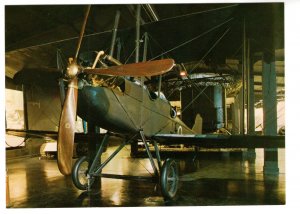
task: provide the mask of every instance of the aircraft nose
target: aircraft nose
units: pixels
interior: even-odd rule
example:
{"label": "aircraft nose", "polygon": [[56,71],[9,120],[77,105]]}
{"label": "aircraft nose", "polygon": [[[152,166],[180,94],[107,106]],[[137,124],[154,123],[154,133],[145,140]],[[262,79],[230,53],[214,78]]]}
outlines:
{"label": "aircraft nose", "polygon": [[80,68],[77,64],[76,62],[72,62],[67,68],[66,73],[67,78],[71,79],[75,77],[79,72],[80,74]]}
{"label": "aircraft nose", "polygon": [[109,108],[109,104],[108,99],[105,93],[104,88],[100,87],[96,87],[86,86],[79,90],[78,105],[78,115],[82,118],[87,121],[91,121],[97,123],[101,123],[101,122],[107,113]]}

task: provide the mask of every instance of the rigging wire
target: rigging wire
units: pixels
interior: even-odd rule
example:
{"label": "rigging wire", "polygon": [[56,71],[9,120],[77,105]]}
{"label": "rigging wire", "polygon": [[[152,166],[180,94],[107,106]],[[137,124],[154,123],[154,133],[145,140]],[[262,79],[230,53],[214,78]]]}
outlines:
{"label": "rigging wire", "polygon": [[204,90],[203,88],[202,91],[200,91],[198,95],[191,100],[189,104],[188,102],[188,106],[187,104],[184,109],[182,109],[181,113],[183,113],[196,99],[206,90],[208,86],[205,86]]}
{"label": "rigging wire", "polygon": [[[158,20],[161,21],[175,19],[187,16],[199,14],[203,13],[207,13],[219,10],[221,10],[229,8],[238,6],[240,4],[234,4],[232,5],[226,6],[212,9],[204,11],[195,12],[195,13],[186,14],[169,18],[162,19]],[[64,39],[48,42],[36,45],[34,45],[22,48],[20,49],[26,49],[45,46],[63,42],[72,40],[76,40],[80,37],[76,36],[74,37],[72,37]],[[97,32],[93,33],[84,35],[83,38],[100,35],[102,34],[111,33],[111,30],[105,30],[107,31]]]}
{"label": "rigging wire", "polygon": [[[135,54],[135,52],[137,48],[136,45],[135,47],[131,53],[125,61],[124,65],[125,64],[127,64],[127,63],[132,56],[134,52]],[[142,40],[143,40],[145,36],[145,34],[143,34],[143,36],[139,39]],[[139,41],[139,49],[141,45],[141,44]]]}
{"label": "rigging wire", "polygon": [[[73,37],[72,37],[64,39],[48,42],[36,45],[28,46],[29,47],[20,48],[19,50],[27,49],[38,48],[44,46],[55,44],[56,44],[72,40],[78,40],[79,37],[77,36]],[[93,34],[84,35],[83,38],[94,36],[95,36],[107,33],[111,33],[111,30],[107,30],[107,31],[92,33]]]}
{"label": "rigging wire", "polygon": [[203,36],[209,33],[225,24],[233,20],[233,18],[231,18],[217,25],[202,33],[176,46],[164,52],[149,60],[150,61],[151,61],[163,55],[165,55],[165,54],[175,50],[191,42],[198,39]]}
{"label": "rigging wire", "polygon": [[196,67],[202,63],[204,59],[216,46],[223,38],[228,32],[229,32],[230,28],[227,28],[226,30],[221,36],[212,46],[206,53],[199,61],[195,66],[194,64],[194,66],[189,73],[192,73],[194,71]]}
{"label": "rigging wire", "polygon": [[232,56],[232,58],[235,58],[240,50],[241,50],[243,46],[243,41],[241,44],[237,49]]}
{"label": "rigging wire", "polygon": [[229,8],[238,6],[240,4],[235,4],[227,6],[211,9],[203,11],[200,11],[192,13],[181,15],[168,18],[161,19],[158,21],[162,21],[175,19],[184,17],[189,16],[200,14],[212,12],[219,10],[227,9]]}
{"label": "rigging wire", "polygon": [[[137,160],[137,163],[143,167],[152,177],[154,175],[149,171],[151,170],[147,169],[147,167],[139,160]],[[129,158],[130,162],[135,162],[135,159],[134,161],[131,157],[130,160]],[[131,151],[125,146],[124,148],[129,152]]]}
{"label": "rigging wire", "polygon": [[[167,52],[155,38],[149,33],[148,34],[149,38],[156,43],[161,50],[161,51],[166,52]],[[170,54],[169,56],[167,53],[166,58],[172,58]],[[151,60],[158,57],[155,57],[150,60],[148,61],[153,61]],[[151,44],[151,42],[148,43]]]}

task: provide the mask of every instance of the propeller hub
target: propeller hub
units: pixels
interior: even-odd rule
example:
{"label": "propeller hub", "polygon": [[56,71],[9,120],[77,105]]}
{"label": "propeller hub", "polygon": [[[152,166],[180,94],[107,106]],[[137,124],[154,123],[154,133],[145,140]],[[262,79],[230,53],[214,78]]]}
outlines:
{"label": "propeller hub", "polygon": [[67,68],[66,73],[66,77],[70,79],[72,79],[79,74],[81,70],[79,65],[75,62],[72,62]]}

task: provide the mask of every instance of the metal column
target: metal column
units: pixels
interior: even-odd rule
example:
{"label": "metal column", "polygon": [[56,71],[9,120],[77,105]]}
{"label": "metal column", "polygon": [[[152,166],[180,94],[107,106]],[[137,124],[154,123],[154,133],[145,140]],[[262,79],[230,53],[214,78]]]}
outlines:
{"label": "metal column", "polygon": [[246,78],[246,68],[247,70],[246,61],[246,57],[247,59],[246,52],[246,25],[245,20],[244,18],[243,35],[243,51],[242,60],[243,58],[242,65],[243,65],[242,70],[242,87],[240,92],[241,94],[241,107],[240,111],[241,115],[240,118],[240,134],[244,135],[245,133],[245,100]]}
{"label": "metal column", "polygon": [[244,135],[244,126],[245,128],[244,123],[245,123],[244,118],[244,110],[245,112],[244,105],[244,92],[243,90],[245,89],[243,89],[239,92],[238,97],[238,102],[239,100],[238,104],[239,120],[239,134]]}
{"label": "metal column", "polygon": [[136,46],[135,55],[135,61],[136,63],[139,62],[139,52],[140,36],[140,21],[141,5],[137,5],[136,18],[136,42],[135,40],[136,45],[134,46]]}
{"label": "metal column", "polygon": [[254,80],[253,67],[250,55],[250,40],[248,40],[247,51],[247,81],[248,79],[247,84],[247,134],[251,135],[255,135],[255,117],[254,92]]}
{"label": "metal column", "polygon": [[232,134],[238,135],[240,133],[239,118],[239,108],[238,101],[235,97],[235,103],[232,103],[230,107],[232,116],[232,131],[231,129]]}
{"label": "metal column", "polygon": [[[264,127],[263,132],[264,135],[273,136],[277,136],[277,102],[276,79],[275,60],[274,56],[269,56],[271,55],[264,54],[262,62],[263,64],[262,78],[263,100],[263,123]],[[279,174],[278,161],[278,149],[269,149],[265,148],[264,151],[264,174]]]}
{"label": "metal column", "polygon": [[[138,63],[139,61],[139,53],[140,35],[140,25],[141,19],[140,15],[141,11],[141,5],[137,5],[136,14],[136,32],[135,49],[135,62]],[[132,142],[131,145],[131,156],[133,157],[137,154],[138,150],[138,142]],[[142,116],[142,104],[141,106],[141,118]],[[139,124],[142,124],[142,118],[140,119],[141,123]],[[132,80],[133,80],[133,77],[129,78]],[[143,93],[143,90],[142,91]],[[142,96],[143,98],[143,95]]]}
{"label": "metal column", "polygon": [[112,38],[110,50],[110,54],[108,55],[113,56],[115,44],[117,31],[118,26],[120,17],[120,11],[117,11],[116,13],[114,27],[112,31]]}
{"label": "metal column", "polygon": [[144,43],[143,58],[143,62],[147,61],[148,47],[148,43],[149,37],[148,39],[148,34],[149,33],[145,32],[144,37]]}
{"label": "metal column", "polygon": [[[247,134],[250,135],[255,135],[255,108],[254,101],[255,103],[254,90],[254,81],[253,66],[250,54],[250,41],[248,38],[247,47]],[[248,149],[247,152],[247,156],[250,157],[255,158],[256,156],[256,154],[255,149]]]}
{"label": "metal column", "polygon": [[226,101],[227,97],[227,92],[225,86],[223,89],[223,95],[224,111],[224,126],[227,130],[228,128],[228,118],[227,114],[228,116],[227,109],[227,105]]}
{"label": "metal column", "polygon": [[120,61],[121,57],[121,42],[119,37],[116,41],[117,43],[117,57],[116,55],[117,59],[118,60]]}
{"label": "metal column", "polygon": [[223,107],[222,90],[222,86],[218,85],[216,86],[214,86],[214,107],[216,110],[216,128],[219,129],[224,127],[223,112]]}

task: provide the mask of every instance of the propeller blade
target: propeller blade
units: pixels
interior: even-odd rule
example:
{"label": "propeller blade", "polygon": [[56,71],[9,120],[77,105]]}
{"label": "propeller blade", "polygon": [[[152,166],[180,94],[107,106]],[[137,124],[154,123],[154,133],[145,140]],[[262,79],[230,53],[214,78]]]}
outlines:
{"label": "propeller blade", "polygon": [[119,76],[131,76],[135,77],[146,76],[154,76],[163,74],[171,70],[175,64],[173,59],[162,59],[164,60],[159,60],[143,62],[139,63],[127,64],[116,66],[112,66],[107,68],[85,69],[82,71],[88,74],[108,75]]}
{"label": "propeller blade", "polygon": [[75,124],[77,107],[78,85],[78,81],[77,76],[70,81],[68,85],[68,89],[67,91],[65,100],[61,114],[59,127],[58,134],[57,148],[58,156],[58,165],[59,169],[62,174],[67,175],[71,174],[72,166],[73,147],[74,143],[75,129]]}
{"label": "propeller blade", "polygon": [[78,83],[78,79],[77,76],[80,72],[80,67],[77,63],[77,59],[81,45],[90,9],[90,4],[87,8],[84,19],[80,34],[74,59],[69,59],[69,64],[67,69],[66,76],[69,79],[68,88],[65,99],[61,114],[59,127],[58,134],[57,148],[58,158],[58,167],[61,173],[65,175],[70,175],[72,170],[72,161],[74,141],[75,131],[75,122],[77,114]]}
{"label": "propeller blade", "polygon": [[86,25],[89,14],[89,13],[91,6],[92,5],[88,5],[85,15],[84,21],[82,26],[78,42],[77,48],[75,54],[75,60],[77,60],[77,59],[81,45],[81,44],[85,30]]}

